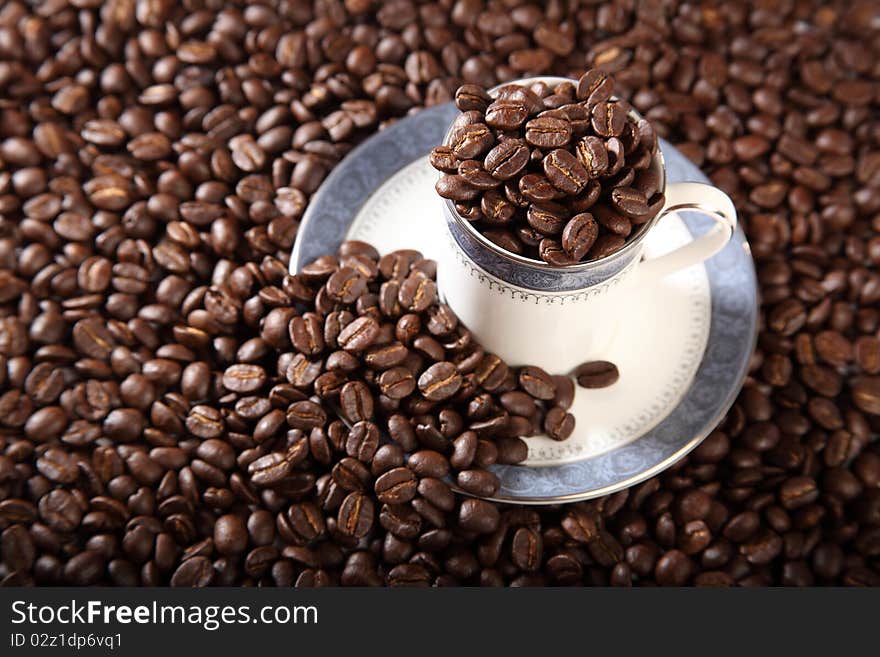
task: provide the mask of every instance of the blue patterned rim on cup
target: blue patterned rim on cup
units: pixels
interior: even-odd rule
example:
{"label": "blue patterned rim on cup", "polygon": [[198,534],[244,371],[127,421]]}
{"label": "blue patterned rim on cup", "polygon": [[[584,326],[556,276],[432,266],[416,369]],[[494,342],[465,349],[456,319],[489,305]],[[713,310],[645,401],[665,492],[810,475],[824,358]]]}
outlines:
{"label": "blue patterned rim on cup", "polygon": [[[640,245],[650,230],[663,215],[658,213],[636,231],[619,250],[603,258],[564,266],[556,266],[512,253],[489,240],[458,213],[451,200],[441,199],[443,203],[443,214],[450,234],[460,249],[475,265],[504,282],[522,288],[552,293],[581,290],[598,284],[620,273],[638,257],[641,251]],[[499,88],[511,84],[529,85],[538,82],[543,82],[552,87],[563,82],[578,84],[576,80],[561,77],[539,76],[508,82],[489,90],[490,95]],[[659,147],[651,165],[658,170],[662,190],[666,187],[666,166]],[[643,118],[633,108],[628,115],[630,119],[637,121]],[[443,144],[449,140],[451,125],[445,133]]]}
{"label": "blue patterned rim on cup", "polygon": [[[523,504],[548,504],[577,501],[609,494],[636,484],[661,472],[691,451],[717,426],[733,403],[745,377],[757,337],[758,298],[756,276],[748,243],[740,227],[723,250],[704,263],[710,284],[712,312],[709,336],[703,359],[690,387],[677,407],[655,427],[627,445],[576,463],[550,467],[492,466],[503,482],[494,500]],[[358,146],[332,171],[312,199],[300,225],[291,256],[290,269],[293,274],[319,256],[335,252],[363,204],[389,177],[418,158],[424,157],[440,141],[459,110],[451,103],[430,108],[397,122]],[[669,182],[691,181],[709,182],[705,175],[665,140],[660,140]],[[707,216],[692,212],[678,212],[693,235],[701,235],[715,223]],[[414,220],[434,220],[435,195],[413,210]]]}

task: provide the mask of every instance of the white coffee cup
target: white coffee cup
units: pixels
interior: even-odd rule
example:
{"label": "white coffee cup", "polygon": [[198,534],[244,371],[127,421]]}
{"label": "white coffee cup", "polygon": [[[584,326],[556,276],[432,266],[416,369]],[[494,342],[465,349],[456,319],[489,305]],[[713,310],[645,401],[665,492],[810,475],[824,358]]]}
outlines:
{"label": "white coffee cup", "polygon": [[[715,186],[694,182],[667,183],[663,157],[658,148],[651,166],[655,167],[666,199],[662,209],[617,251],[600,259],[564,266],[555,266],[511,253],[486,238],[458,213],[452,201],[441,199],[448,237],[438,268],[438,284],[445,301],[487,350],[497,354],[512,365],[530,364],[539,366],[552,373],[566,373],[586,360],[598,358],[614,338],[627,297],[634,285],[644,286],[663,276],[701,262],[719,252],[731,238],[736,228],[736,210],[730,198]],[[664,216],[677,210],[697,211],[712,217],[717,222],[709,231],[674,252],[642,261],[645,237]],[[516,81],[526,85],[541,81],[553,87],[567,78],[540,77]],[[633,110],[633,119],[641,118]]]}

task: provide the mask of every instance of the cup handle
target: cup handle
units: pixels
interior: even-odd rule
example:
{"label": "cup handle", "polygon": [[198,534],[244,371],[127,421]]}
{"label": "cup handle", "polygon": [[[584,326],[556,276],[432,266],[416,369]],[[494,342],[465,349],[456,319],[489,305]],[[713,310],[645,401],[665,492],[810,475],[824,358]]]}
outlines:
{"label": "cup handle", "polygon": [[709,231],[685,245],[669,253],[643,261],[639,266],[639,275],[651,278],[658,278],[704,261],[719,252],[732,237],[737,225],[737,214],[733,203],[727,195],[716,187],[707,184],[695,182],[679,182],[668,184],[665,193],[666,201],[660,212],[660,220],[664,215],[677,210],[697,211],[709,215],[717,222]]}

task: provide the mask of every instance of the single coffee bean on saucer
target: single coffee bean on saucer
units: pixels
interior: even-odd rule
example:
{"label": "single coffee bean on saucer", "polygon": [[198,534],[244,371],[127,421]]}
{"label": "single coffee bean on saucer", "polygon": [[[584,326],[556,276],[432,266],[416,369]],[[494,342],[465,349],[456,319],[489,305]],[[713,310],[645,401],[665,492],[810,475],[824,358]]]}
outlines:
{"label": "single coffee bean on saucer", "polygon": [[582,364],[575,368],[574,375],[578,385],[584,388],[602,388],[610,386],[617,382],[619,378],[619,372],[617,367],[613,363],[606,361],[590,361]]}

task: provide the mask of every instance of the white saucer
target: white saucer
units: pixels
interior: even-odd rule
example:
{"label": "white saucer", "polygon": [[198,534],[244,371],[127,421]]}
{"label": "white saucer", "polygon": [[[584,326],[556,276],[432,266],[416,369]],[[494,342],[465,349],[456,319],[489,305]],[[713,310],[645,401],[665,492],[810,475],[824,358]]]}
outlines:
{"label": "white saucer", "polygon": [[[606,495],[654,476],[689,452],[718,425],[734,401],[744,380],[757,335],[757,288],[755,270],[744,234],[739,230],[723,250],[703,264],[670,276],[634,294],[620,333],[597,354],[584,354],[584,360],[598,358],[614,361],[622,373],[616,385],[602,390],[577,389],[573,412],[578,420],[575,435],[560,444],[541,437],[529,439],[529,459],[525,465],[493,467],[502,485],[494,500],[530,504],[562,503]],[[426,164],[426,154],[439,142],[458,111],[452,103],[431,108],[399,121],[365,141],[336,166],[313,198],[301,222],[289,265],[293,273],[317,257],[334,251],[345,238],[364,239],[384,251],[418,247],[426,256],[437,258],[437,246],[445,239],[434,183],[437,174]],[[654,256],[676,247],[709,229],[715,222],[701,214],[685,212],[663,218],[647,239],[647,255]],[[669,182],[693,180],[707,183],[707,178],[673,146],[660,139]]]}

